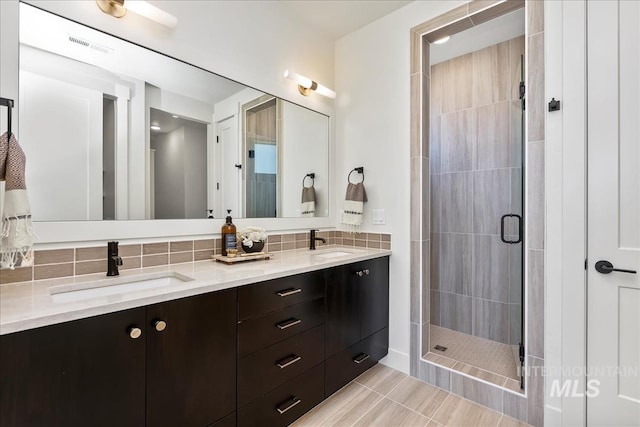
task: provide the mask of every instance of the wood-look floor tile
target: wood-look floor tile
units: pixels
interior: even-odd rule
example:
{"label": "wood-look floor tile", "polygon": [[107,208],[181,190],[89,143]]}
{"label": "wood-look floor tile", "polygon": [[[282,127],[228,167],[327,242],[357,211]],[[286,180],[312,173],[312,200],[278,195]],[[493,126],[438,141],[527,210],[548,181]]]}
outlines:
{"label": "wood-look floor tile", "polygon": [[355,381],[381,394],[386,395],[402,381],[406,376],[406,374],[381,364],[377,364],[359,376]]}
{"label": "wood-look floor tile", "polygon": [[398,427],[405,426],[410,427],[427,426],[429,419],[405,407],[386,398],[384,398],[370,411],[365,414],[355,425],[356,427],[360,426],[365,427],[377,426],[384,427]]}
{"label": "wood-look floor tile", "polygon": [[522,422],[516,419],[503,415],[498,425],[498,427],[527,427],[531,425]]}
{"label": "wood-look floor tile", "polygon": [[401,404],[427,417],[431,417],[448,396],[448,393],[442,390],[412,377],[406,377],[387,397],[392,400]]}
{"label": "wood-look floor tile", "polygon": [[437,411],[433,418],[437,422],[446,426],[452,427],[459,426],[473,426],[477,427],[486,426],[496,427],[501,418],[501,414],[497,412],[464,399],[452,394],[450,394],[445,401]]}
{"label": "wood-look floor tile", "polygon": [[491,372],[480,369],[462,362],[457,362],[453,369],[460,372],[470,375],[476,378],[479,378],[494,384],[502,386],[504,383],[506,378]]}
{"label": "wood-look floor tile", "polygon": [[295,422],[291,427],[300,427],[307,426],[311,427],[322,426],[351,426],[361,417],[376,405],[383,397],[377,393],[357,383],[352,382]]}
{"label": "wood-look floor tile", "polygon": [[426,427],[443,427],[442,425],[433,420],[430,420]]}

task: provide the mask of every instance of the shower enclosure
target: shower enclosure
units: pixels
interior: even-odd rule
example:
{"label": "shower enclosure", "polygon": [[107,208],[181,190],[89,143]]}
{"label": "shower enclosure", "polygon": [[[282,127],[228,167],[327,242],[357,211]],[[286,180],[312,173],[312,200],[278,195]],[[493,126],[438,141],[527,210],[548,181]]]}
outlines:
{"label": "shower enclosure", "polygon": [[486,47],[445,59],[432,47],[430,91],[430,187],[431,193],[430,312],[429,351],[424,357],[437,363],[510,389],[520,391],[523,381],[521,366],[524,359],[523,306],[523,208],[524,136],[523,123],[524,93],[523,74],[524,36],[517,36]]}

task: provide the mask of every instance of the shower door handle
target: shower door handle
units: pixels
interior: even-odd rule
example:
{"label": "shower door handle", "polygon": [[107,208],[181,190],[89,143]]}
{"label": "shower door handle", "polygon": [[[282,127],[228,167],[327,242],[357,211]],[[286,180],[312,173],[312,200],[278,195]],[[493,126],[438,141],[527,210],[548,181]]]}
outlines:
{"label": "shower door handle", "polygon": [[[510,244],[516,244],[522,242],[522,216],[515,214],[506,214],[501,217],[500,232],[502,242]],[[505,220],[510,217],[517,218],[518,222],[518,231],[517,240],[510,240],[506,238],[505,231]]]}

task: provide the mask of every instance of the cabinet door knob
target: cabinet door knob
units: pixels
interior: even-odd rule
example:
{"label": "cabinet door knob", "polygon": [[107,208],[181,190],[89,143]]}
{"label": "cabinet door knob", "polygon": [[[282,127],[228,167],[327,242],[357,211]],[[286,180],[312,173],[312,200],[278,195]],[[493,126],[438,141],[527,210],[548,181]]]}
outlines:
{"label": "cabinet door knob", "polygon": [[131,339],[137,339],[142,335],[142,331],[140,328],[133,326],[132,326],[128,328],[128,333]]}
{"label": "cabinet door knob", "polygon": [[364,276],[364,271],[362,270],[359,271],[358,272],[357,270],[356,275],[360,277]]}
{"label": "cabinet door knob", "polygon": [[167,324],[165,321],[161,320],[158,319],[153,322],[153,325],[156,331],[161,332],[165,330],[167,326]]}
{"label": "cabinet door knob", "polygon": [[369,275],[370,273],[369,269],[365,269],[364,271],[365,275]]}

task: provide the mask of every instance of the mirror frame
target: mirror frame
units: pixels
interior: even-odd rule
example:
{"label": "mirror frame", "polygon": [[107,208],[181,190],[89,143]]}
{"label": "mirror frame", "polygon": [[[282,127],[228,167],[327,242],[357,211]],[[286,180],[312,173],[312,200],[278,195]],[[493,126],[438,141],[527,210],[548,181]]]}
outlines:
{"label": "mirror frame", "polygon": [[[45,249],[74,246],[73,243],[88,244],[101,244],[106,240],[116,239],[130,242],[159,240],[196,239],[219,234],[224,221],[223,219],[191,219],[187,220],[130,220],[108,221],[47,221],[34,223],[35,245],[37,249]],[[324,99],[310,99],[297,94],[297,90],[285,80],[274,84],[279,90],[267,90],[255,89],[328,116],[329,120],[328,186],[329,190],[328,204],[329,208],[328,216],[308,218],[234,218],[234,222],[239,230],[249,226],[260,226],[271,232],[293,231],[335,227],[337,214],[334,205],[336,185],[335,178],[335,104]],[[53,11],[54,5],[48,8],[40,3],[21,0],[13,2],[2,2],[3,21],[14,21],[13,25],[3,26],[3,53],[2,62],[13,65],[8,78],[2,82],[2,91],[19,102],[19,80],[18,76],[19,64],[19,4],[24,3],[50,13],[187,64],[235,81],[235,79],[219,74],[195,64],[120,36],[99,27]],[[17,129],[19,122],[17,104],[14,110],[14,120]],[[249,87],[254,87],[249,84],[237,82]],[[105,18],[98,15],[98,21]],[[298,98],[295,102],[292,97]]]}

